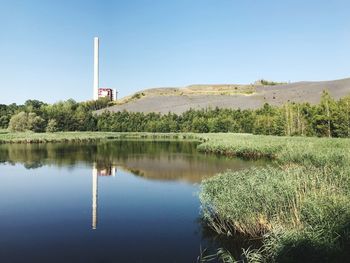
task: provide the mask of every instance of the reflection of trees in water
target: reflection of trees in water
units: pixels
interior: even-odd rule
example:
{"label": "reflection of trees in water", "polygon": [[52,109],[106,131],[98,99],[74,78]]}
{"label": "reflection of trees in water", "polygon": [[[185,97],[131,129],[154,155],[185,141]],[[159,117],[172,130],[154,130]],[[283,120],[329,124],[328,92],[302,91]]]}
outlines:
{"label": "reflection of trees in water", "polygon": [[6,162],[12,164],[20,163],[24,165],[28,169],[34,169],[43,166],[43,161],[47,157],[47,151],[42,151],[38,148],[31,145],[24,145],[15,144],[11,145],[0,145],[0,162],[2,163]]}
{"label": "reflection of trees in water", "polygon": [[13,164],[17,163],[40,166],[46,164],[54,164],[60,166],[73,165],[77,163],[84,162],[88,163],[95,162],[103,164],[104,162],[109,163],[114,160],[125,160],[133,156],[136,158],[143,158],[139,155],[147,154],[150,159],[158,159],[162,154],[172,152],[185,152],[190,154],[195,151],[194,144],[189,142],[163,142],[141,141],[107,141],[98,143],[70,143],[66,144],[60,143],[32,144],[6,144],[0,145],[0,162],[8,162]]}
{"label": "reflection of trees in water", "polygon": [[[113,170],[115,166],[119,166],[128,170],[134,174],[148,178],[167,180],[181,179],[192,182],[199,182],[206,175],[212,175],[221,170],[230,169],[240,169],[252,164],[241,160],[224,158],[213,155],[207,155],[197,152],[196,147],[196,143],[183,141],[105,141],[96,143],[65,143],[29,144],[6,144],[0,145],[0,163],[7,162],[13,164],[20,163],[29,169],[37,168],[45,165],[68,166],[72,166],[79,163],[94,164],[92,173],[93,175],[93,187],[92,194],[93,198],[92,211],[92,229],[97,227],[97,175],[113,175]],[[232,242],[233,238],[227,238],[217,235],[206,226],[208,225],[199,222],[199,230],[204,239],[208,243],[206,247],[217,248],[222,247],[228,250],[238,257],[242,251],[242,247],[247,248],[253,243],[237,236],[236,242]]]}
{"label": "reflection of trees in water", "polygon": [[181,179],[186,181],[195,182],[200,182],[202,178],[227,169],[240,169],[252,165],[241,160],[207,155],[197,152],[196,147],[196,143],[184,141],[106,141],[94,143],[66,143],[30,144],[8,144],[0,145],[0,162],[19,163],[23,164],[28,168],[36,168],[43,165],[72,166],[79,163],[84,163],[90,165],[95,162],[97,168],[108,173],[109,167],[118,166],[137,175],[152,179],[167,180]]}

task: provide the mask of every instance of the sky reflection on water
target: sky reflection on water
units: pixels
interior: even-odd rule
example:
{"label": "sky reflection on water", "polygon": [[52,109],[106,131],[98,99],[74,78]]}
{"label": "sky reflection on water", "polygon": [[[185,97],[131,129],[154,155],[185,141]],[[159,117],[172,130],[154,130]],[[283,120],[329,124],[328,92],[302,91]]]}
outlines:
{"label": "sky reflection on water", "polygon": [[203,155],[195,151],[195,143],[183,142],[141,142],[109,142],[93,144],[66,145],[62,144],[40,145],[0,145],[0,207],[2,223],[0,225],[0,254],[1,262],[195,262],[201,247],[209,246],[208,240],[203,238],[201,226],[199,222],[200,205],[197,195],[199,182],[203,178],[228,169],[239,169],[256,164],[242,161]]}

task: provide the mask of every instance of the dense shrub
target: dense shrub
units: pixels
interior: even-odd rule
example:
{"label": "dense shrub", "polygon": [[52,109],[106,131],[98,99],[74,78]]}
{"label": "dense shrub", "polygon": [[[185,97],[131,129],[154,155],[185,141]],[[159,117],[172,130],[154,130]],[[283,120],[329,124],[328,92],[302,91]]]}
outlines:
{"label": "dense shrub", "polygon": [[51,118],[48,122],[46,129],[46,132],[48,132],[52,133],[57,131],[57,124],[56,120],[52,119]]}
{"label": "dense shrub", "polygon": [[21,112],[17,114],[12,116],[9,123],[9,130],[15,132],[22,132],[28,130],[28,117],[27,113],[23,112]]}

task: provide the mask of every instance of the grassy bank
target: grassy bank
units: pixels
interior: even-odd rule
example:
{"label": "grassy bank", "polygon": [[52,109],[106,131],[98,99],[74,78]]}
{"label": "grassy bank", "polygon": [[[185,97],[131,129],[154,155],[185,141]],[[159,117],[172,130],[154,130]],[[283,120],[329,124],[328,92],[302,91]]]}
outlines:
{"label": "grassy bank", "polygon": [[295,163],[302,165],[313,165],[319,167],[330,165],[337,166],[346,164],[350,159],[349,149],[350,143],[350,139],[332,138],[300,137],[287,137],[241,134],[210,134],[206,135],[201,135],[201,139],[205,139],[205,143],[199,145],[198,149],[203,152],[214,153],[230,156],[235,156],[249,159],[266,158],[276,161],[281,164]]}
{"label": "grassy bank", "polygon": [[194,134],[187,134],[165,133],[129,133],[107,132],[67,132],[45,133],[36,133],[30,132],[16,133],[12,133],[5,131],[0,132],[0,143],[37,143],[60,142],[82,142],[97,141],[109,139],[154,139],[158,140],[179,139],[183,139],[198,140],[201,138]]}
{"label": "grassy bank", "polygon": [[254,262],[343,262],[348,256],[350,245],[350,181],[349,154],[350,140],[344,139],[337,139],[238,135],[208,135],[209,140],[198,147],[202,151],[249,158],[269,158],[275,163],[269,167],[252,169],[236,172],[227,172],[206,180],[202,184],[200,196],[203,207],[203,215],[208,224],[220,235],[230,236],[234,237],[236,232],[249,238],[262,240],[263,246],[258,250],[251,250],[245,253],[244,260]]}

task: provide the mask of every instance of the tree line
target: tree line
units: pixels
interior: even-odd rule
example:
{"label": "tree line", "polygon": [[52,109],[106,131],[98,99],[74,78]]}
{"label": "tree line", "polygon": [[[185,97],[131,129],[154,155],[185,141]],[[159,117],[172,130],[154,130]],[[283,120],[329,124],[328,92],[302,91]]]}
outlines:
{"label": "tree line", "polygon": [[267,135],[338,137],[350,137],[350,96],[335,100],[327,92],[323,92],[320,103],[314,106],[308,103],[288,103],[278,107],[267,104],[256,110],[248,109],[244,110],[238,109],[222,109],[218,108],[197,110],[191,109],[181,114],[170,113],[166,114],[129,112],[125,111],[112,113],[106,112],[99,115],[94,114],[94,111],[109,106],[108,100],[103,99],[93,101],[78,103],[72,100],[56,103],[51,105],[35,100],[29,100],[23,105],[0,105],[0,128],[7,128],[11,131],[21,131],[30,130],[36,132],[77,131],[102,131],[125,132],[184,132],[207,133],[228,132],[262,134]]}
{"label": "tree line", "polygon": [[51,105],[37,100],[27,100],[24,105],[18,105],[14,104],[6,105],[0,104],[0,128],[5,129],[7,128],[11,131],[22,132],[28,130],[37,132],[74,131],[95,131],[97,127],[97,119],[93,112],[96,110],[104,108],[110,105],[109,99],[100,99],[97,101],[91,101],[78,103],[71,99],[66,101],[56,103]]}

